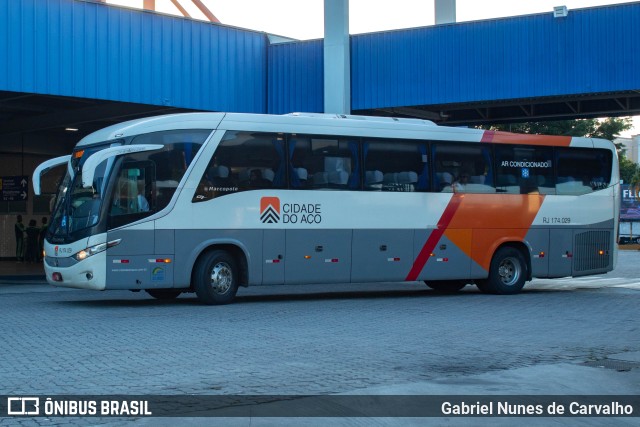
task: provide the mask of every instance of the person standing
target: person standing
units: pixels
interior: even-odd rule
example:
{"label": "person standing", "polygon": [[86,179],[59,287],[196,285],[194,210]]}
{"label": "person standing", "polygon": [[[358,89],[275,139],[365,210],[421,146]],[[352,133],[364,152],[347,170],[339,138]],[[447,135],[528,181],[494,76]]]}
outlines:
{"label": "person standing", "polygon": [[16,242],[16,258],[18,262],[23,262],[24,258],[24,253],[25,247],[24,243],[25,237],[25,227],[22,221],[22,216],[17,214],[16,221],[17,221],[14,227],[15,236]]}
{"label": "person standing", "polygon": [[38,254],[39,238],[41,229],[37,225],[37,221],[33,219],[29,221],[29,225],[25,230],[27,237],[27,241],[25,259],[28,262],[38,262],[39,257]]}

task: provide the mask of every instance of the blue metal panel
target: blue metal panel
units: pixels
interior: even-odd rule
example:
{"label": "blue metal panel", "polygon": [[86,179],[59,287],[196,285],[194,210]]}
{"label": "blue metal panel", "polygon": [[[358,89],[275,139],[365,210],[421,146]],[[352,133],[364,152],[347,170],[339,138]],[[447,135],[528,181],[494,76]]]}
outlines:
{"label": "blue metal panel", "polygon": [[272,114],[281,114],[298,111],[309,112],[324,112],[323,77],[323,40],[313,40],[310,41],[278,44],[269,46],[268,89],[268,112]]}
{"label": "blue metal panel", "polygon": [[265,34],[153,13],[78,0],[1,0],[0,5],[0,90],[92,98],[198,109],[264,113],[266,109],[267,40]]}
{"label": "blue metal panel", "polygon": [[627,4],[569,11],[568,17],[554,19],[552,13],[361,35],[352,36],[352,106],[354,110],[387,107],[452,103],[620,91],[640,89],[640,25],[640,3]]}
{"label": "blue metal panel", "polygon": [[[294,111],[323,111],[323,40],[269,45],[264,34],[152,13],[77,0],[1,0],[0,5],[0,90],[93,98],[208,110],[283,113]],[[470,102],[636,90],[640,87],[640,2],[613,6],[569,11],[568,18],[553,19],[552,13],[353,36],[351,40],[352,106],[354,110],[389,107]]]}

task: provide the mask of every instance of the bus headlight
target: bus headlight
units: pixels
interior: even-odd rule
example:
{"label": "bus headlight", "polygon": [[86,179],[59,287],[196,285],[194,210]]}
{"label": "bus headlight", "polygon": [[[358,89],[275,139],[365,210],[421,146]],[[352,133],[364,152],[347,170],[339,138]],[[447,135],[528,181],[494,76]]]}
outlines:
{"label": "bus headlight", "polygon": [[81,261],[85,259],[98,253],[102,252],[111,247],[118,245],[121,241],[121,238],[113,241],[92,246],[80,251],[73,256],[77,261]]}

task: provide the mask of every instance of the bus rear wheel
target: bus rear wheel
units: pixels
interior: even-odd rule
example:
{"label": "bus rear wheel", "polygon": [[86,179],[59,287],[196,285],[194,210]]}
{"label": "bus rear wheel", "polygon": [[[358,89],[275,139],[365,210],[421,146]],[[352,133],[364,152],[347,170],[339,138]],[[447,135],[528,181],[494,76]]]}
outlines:
{"label": "bus rear wheel", "polygon": [[515,294],[520,292],[524,285],[528,274],[528,267],[522,252],[515,248],[506,246],[499,249],[493,256],[490,266],[489,275],[487,279],[477,281],[477,285],[480,290],[485,293],[498,294]]}
{"label": "bus rear wheel", "polygon": [[459,291],[466,286],[466,282],[457,280],[453,280],[449,281],[445,280],[433,280],[431,281],[425,281],[426,285],[435,291],[439,293],[454,293]]}
{"label": "bus rear wheel", "polygon": [[182,292],[178,290],[170,289],[147,289],[146,292],[151,296],[156,299],[163,300],[169,300],[177,298]]}
{"label": "bus rear wheel", "polygon": [[227,304],[233,301],[237,292],[238,286],[238,270],[234,257],[224,250],[214,250],[204,254],[198,262],[194,271],[194,289],[198,297],[203,303],[211,305]]}

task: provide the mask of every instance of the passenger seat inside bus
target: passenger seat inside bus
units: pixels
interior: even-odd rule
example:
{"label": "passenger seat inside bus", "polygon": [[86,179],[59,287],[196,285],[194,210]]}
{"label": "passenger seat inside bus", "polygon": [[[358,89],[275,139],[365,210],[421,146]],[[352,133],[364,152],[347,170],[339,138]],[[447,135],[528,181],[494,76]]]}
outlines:
{"label": "passenger seat inside bus", "polygon": [[447,172],[443,172],[435,174],[438,179],[440,190],[442,192],[453,192],[452,184],[453,182],[453,176],[451,173]]}
{"label": "passenger seat inside bus", "polygon": [[518,184],[515,176],[510,174],[501,174],[497,176],[498,181],[498,185],[500,192],[503,192],[515,194],[520,194],[520,187]]}
{"label": "passenger seat inside bus", "polygon": [[538,186],[538,190],[539,194],[547,195],[550,194],[555,194],[556,192],[555,188],[546,186],[546,181],[545,177],[540,175],[536,177],[536,181]]}
{"label": "passenger seat inside bus", "polygon": [[308,173],[307,169],[303,168],[293,168],[294,172],[298,178],[299,181],[295,188],[305,188],[307,187],[308,177]]}
{"label": "passenger seat inside bus", "polygon": [[248,168],[240,172],[240,181],[243,185],[247,187],[256,189],[267,188],[271,188],[273,184],[273,180],[275,175],[272,169],[268,168]]}
{"label": "passenger seat inside bus", "polygon": [[271,169],[263,169],[262,171],[262,175],[263,179],[269,182],[271,186],[273,183],[275,175],[274,171]]}
{"label": "passenger seat inside bus", "polygon": [[569,175],[568,177],[558,177],[558,181],[556,185],[557,194],[577,195],[581,194],[585,194],[591,192],[592,190],[591,186],[584,185],[582,181],[579,181]]}
{"label": "passenger seat inside bus", "polygon": [[346,171],[333,171],[328,173],[328,178],[329,188],[337,188],[341,189],[346,187],[348,183],[349,175]]}
{"label": "passenger seat inside bus", "polygon": [[473,175],[469,177],[469,182],[472,184],[484,184],[485,182],[485,175]]}
{"label": "passenger seat inside bus", "polygon": [[418,180],[418,174],[413,171],[405,171],[397,173],[397,182],[399,186],[399,191],[411,192],[415,191],[415,186]]}
{"label": "passenger seat inside bus", "polygon": [[383,173],[378,170],[365,171],[365,189],[371,191],[381,191],[382,189],[383,177]]}
{"label": "passenger seat inside bus", "polygon": [[209,169],[209,174],[211,181],[214,186],[227,186],[229,183],[229,167],[218,165],[220,166],[215,166]]}
{"label": "passenger seat inside bus", "polygon": [[313,174],[313,187],[322,189],[323,188],[327,188],[328,186],[328,173],[326,172],[317,172]]}

